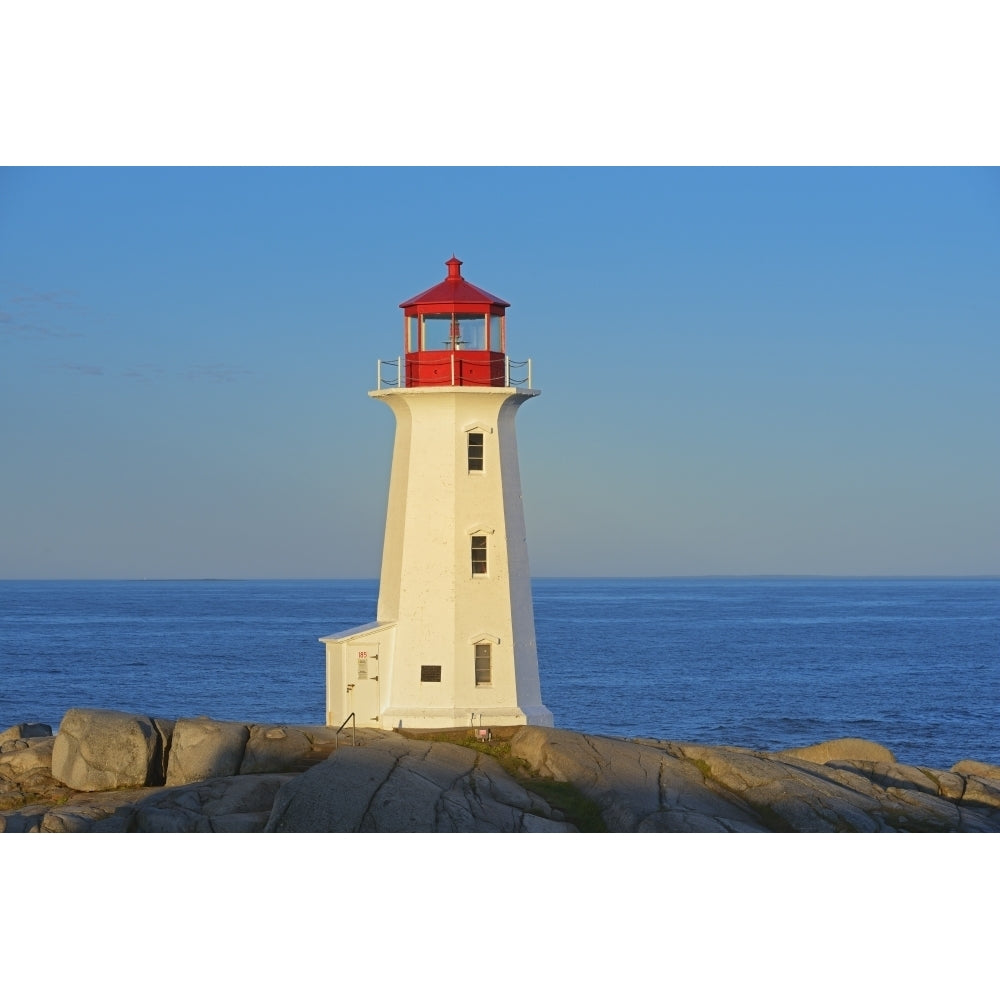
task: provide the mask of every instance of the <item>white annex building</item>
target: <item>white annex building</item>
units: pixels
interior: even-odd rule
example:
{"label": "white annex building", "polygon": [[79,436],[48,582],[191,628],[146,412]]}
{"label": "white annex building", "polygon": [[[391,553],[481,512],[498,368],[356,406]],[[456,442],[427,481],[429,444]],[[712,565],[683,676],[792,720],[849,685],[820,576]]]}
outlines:
{"label": "white annex building", "polygon": [[358,726],[383,728],[436,728],[554,724],[541,699],[529,569],[515,433],[515,416],[521,404],[539,393],[530,387],[530,361],[519,366],[507,359],[505,311],[510,304],[464,280],[460,260],[451,258],[446,280],[403,303],[405,359],[379,363],[378,388],[369,395],[386,403],[395,414],[396,424],[376,621],[320,640],[326,645],[327,725],[340,726],[353,712]]}

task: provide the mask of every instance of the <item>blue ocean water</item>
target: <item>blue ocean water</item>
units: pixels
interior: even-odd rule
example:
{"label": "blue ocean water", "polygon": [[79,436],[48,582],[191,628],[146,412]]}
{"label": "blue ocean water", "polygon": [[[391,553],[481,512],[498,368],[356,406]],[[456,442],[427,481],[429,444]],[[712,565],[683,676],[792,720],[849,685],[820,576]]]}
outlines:
{"label": "blue ocean water", "polygon": [[[537,579],[533,585],[543,700],[560,726],[596,734],[651,737],[775,750],[848,735],[885,743],[904,762],[944,768],[967,756],[1000,764],[1000,579],[643,578],[639,579]],[[373,620],[377,593],[376,581],[208,581],[0,581],[0,729],[20,721],[45,721],[55,727],[70,706],[104,707],[174,718],[201,714],[226,719],[322,724],[324,708],[324,658],[317,637]]]}

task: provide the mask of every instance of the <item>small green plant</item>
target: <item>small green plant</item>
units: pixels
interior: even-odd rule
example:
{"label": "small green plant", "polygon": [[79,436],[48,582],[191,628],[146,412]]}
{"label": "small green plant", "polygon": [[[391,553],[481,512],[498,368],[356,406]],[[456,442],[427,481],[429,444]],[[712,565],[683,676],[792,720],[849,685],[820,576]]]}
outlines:
{"label": "small green plant", "polygon": [[712,780],[712,773],[710,765],[705,760],[694,758],[692,762],[706,780]]}
{"label": "small green plant", "polygon": [[523,787],[545,800],[549,806],[561,812],[565,817],[567,822],[572,823],[582,833],[597,833],[608,832],[599,806],[580,792],[572,783],[534,777],[536,778],[522,778],[518,781]]}

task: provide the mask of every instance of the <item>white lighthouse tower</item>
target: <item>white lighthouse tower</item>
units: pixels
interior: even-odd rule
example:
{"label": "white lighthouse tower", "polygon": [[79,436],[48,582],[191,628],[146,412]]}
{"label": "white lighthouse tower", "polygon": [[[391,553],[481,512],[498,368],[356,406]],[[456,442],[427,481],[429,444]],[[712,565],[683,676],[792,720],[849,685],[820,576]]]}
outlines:
{"label": "white lighthouse tower", "polygon": [[320,639],[326,644],[327,725],[339,725],[354,713],[357,725],[386,729],[553,724],[553,718],[541,699],[528,559],[515,434],[515,416],[521,404],[539,393],[530,387],[530,361],[519,367],[507,358],[505,312],[510,304],[464,280],[460,260],[451,258],[445,281],[404,302],[404,357],[393,363],[379,362],[378,388],[368,394],[391,407],[396,423],[376,622]]}

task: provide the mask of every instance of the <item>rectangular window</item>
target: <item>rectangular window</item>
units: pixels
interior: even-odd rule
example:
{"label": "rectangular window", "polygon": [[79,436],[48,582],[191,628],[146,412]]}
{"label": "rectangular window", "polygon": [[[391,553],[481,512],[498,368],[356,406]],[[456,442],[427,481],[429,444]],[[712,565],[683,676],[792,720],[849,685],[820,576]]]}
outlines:
{"label": "rectangular window", "polygon": [[441,682],[441,665],[421,665],[421,682]]}
{"label": "rectangular window", "polygon": [[491,645],[488,643],[475,644],[475,682],[476,686],[483,686],[490,685],[492,680],[491,671]]}
{"label": "rectangular window", "polygon": [[480,432],[470,432],[468,435],[468,471],[482,471],[484,468],[484,435]]}
{"label": "rectangular window", "polygon": [[487,551],[486,547],[487,541],[486,536],[471,536],[471,553],[472,575],[485,575],[487,572]]}

